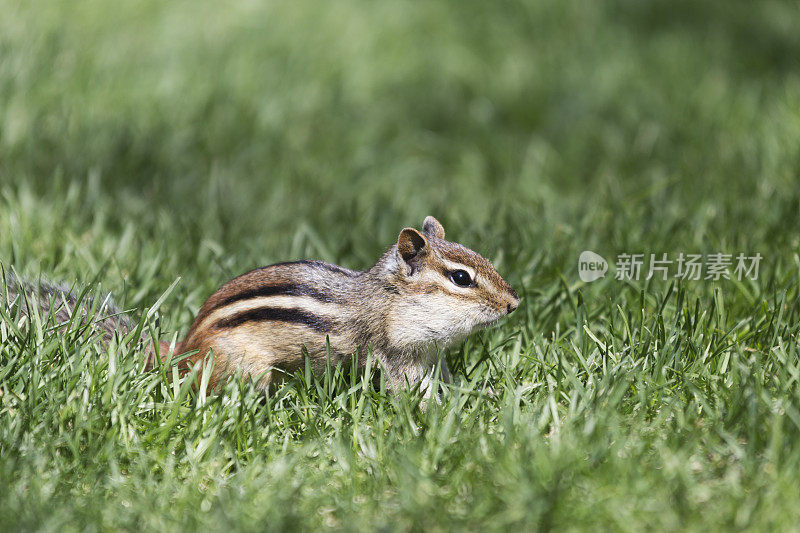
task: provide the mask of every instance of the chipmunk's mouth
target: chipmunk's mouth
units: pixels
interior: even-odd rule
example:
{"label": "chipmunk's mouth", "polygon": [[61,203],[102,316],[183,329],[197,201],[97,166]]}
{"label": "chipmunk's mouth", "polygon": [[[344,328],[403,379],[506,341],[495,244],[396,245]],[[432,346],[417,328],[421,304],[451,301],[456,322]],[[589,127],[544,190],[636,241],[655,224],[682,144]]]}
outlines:
{"label": "chipmunk's mouth", "polygon": [[495,311],[489,316],[488,316],[477,325],[475,329],[484,329],[496,323],[502,319],[510,314],[509,312],[499,311]]}
{"label": "chipmunk's mouth", "polygon": [[477,324],[474,329],[485,329],[492,325],[502,318],[504,315],[502,316],[489,318],[482,321]]}

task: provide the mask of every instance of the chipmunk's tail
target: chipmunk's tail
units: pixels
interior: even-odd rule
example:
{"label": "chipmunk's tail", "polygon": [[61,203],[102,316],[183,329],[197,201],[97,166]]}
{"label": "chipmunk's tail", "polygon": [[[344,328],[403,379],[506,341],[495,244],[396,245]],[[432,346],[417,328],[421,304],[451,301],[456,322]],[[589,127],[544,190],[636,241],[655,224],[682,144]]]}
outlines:
{"label": "chipmunk's tail", "polygon": [[36,313],[44,320],[52,315],[56,330],[77,322],[90,328],[108,344],[115,335],[123,337],[135,329],[138,324],[118,307],[109,294],[97,294],[87,290],[79,292],[68,286],[45,280],[30,281],[21,279],[11,272],[0,272],[0,306],[7,311],[16,311],[18,306],[20,318],[26,317],[29,319],[32,313]]}
{"label": "chipmunk's tail", "polygon": [[[120,341],[126,339],[130,333],[137,330],[139,323],[117,305],[112,298],[110,293],[100,293],[86,289],[80,290],[64,285],[41,279],[36,281],[26,280],[0,268],[0,307],[7,316],[20,319],[23,323],[30,320],[32,314],[37,314],[41,320],[54,324],[50,331],[56,332],[72,325],[91,329],[91,333],[104,345],[108,345],[115,337]],[[126,340],[141,343],[145,346],[146,368],[151,370],[155,365],[157,354],[162,361],[167,359],[171,346],[169,342],[158,342],[156,347],[146,331],[141,331],[137,338]],[[173,354],[179,353],[180,342],[174,346]]]}

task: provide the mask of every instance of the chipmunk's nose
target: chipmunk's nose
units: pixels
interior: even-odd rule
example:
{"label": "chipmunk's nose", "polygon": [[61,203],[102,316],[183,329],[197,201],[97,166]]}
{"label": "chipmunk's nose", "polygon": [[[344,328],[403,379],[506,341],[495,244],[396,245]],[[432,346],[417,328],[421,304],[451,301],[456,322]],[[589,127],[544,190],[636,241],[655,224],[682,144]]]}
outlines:
{"label": "chipmunk's nose", "polygon": [[507,305],[507,313],[511,313],[512,312],[519,306],[520,300],[516,295],[515,293],[512,298],[508,304]]}

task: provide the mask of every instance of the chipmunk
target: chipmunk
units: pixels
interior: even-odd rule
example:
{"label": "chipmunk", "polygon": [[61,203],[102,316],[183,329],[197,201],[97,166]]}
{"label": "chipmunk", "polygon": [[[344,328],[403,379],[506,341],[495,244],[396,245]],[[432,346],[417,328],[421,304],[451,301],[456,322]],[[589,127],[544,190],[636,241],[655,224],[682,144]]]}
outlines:
{"label": "chipmunk", "polygon": [[[412,228],[402,229],[396,243],[367,271],[354,271],[328,263],[307,260],[275,264],[253,270],[226,283],[207,299],[199,311],[184,340],[173,347],[174,355],[189,354],[185,360],[190,366],[211,358],[213,365],[209,387],[213,388],[238,371],[264,388],[274,386],[304,366],[306,353],[313,371],[322,371],[326,367],[329,353],[332,364],[357,353],[359,366],[364,367],[369,349],[387,373],[387,389],[394,390],[421,382],[424,387],[436,374],[442,382],[451,382],[450,373],[440,351],[471,333],[500,319],[518,307],[520,301],[516,293],[485,258],[460,244],[446,241],[443,226],[431,215],[424,221],[421,232]],[[159,357],[165,359],[170,346],[163,342],[158,346]]]}

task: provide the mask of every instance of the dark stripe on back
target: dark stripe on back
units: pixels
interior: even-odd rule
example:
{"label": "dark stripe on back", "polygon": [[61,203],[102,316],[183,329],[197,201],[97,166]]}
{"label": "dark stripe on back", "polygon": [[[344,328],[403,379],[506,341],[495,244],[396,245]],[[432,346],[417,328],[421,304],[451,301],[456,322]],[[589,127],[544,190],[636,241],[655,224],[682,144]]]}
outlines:
{"label": "dark stripe on back", "polygon": [[326,333],[332,331],[334,324],[332,320],[320,317],[298,309],[286,308],[265,307],[248,310],[220,320],[214,326],[219,329],[232,328],[248,322],[276,321],[302,324],[311,328],[319,332]]}
{"label": "dark stripe on back", "polygon": [[278,295],[301,296],[307,296],[322,302],[329,303],[334,301],[334,299],[320,291],[308,286],[290,283],[266,285],[242,291],[232,295],[220,301],[208,310],[210,311],[223,307],[235,302],[260,297]]}

